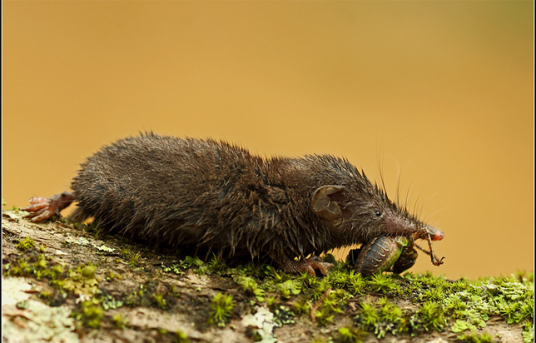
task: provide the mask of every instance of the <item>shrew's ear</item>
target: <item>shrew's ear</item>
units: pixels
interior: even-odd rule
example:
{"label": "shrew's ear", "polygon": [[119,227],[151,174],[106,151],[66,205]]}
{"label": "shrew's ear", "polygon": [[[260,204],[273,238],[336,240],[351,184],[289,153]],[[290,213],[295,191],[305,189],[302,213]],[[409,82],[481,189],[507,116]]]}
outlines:
{"label": "shrew's ear", "polygon": [[345,206],[339,202],[345,198],[346,189],[344,186],[334,185],[327,185],[318,188],[313,194],[312,199],[312,210],[321,218],[325,220],[334,221],[342,220],[343,214],[341,209]]}

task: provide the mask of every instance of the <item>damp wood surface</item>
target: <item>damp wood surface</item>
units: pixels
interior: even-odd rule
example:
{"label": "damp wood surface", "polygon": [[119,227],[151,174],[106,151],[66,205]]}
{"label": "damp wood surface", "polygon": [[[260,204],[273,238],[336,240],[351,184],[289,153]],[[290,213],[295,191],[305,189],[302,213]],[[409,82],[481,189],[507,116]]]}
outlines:
{"label": "damp wood surface", "polygon": [[[23,211],[3,211],[2,220],[2,342],[206,342],[384,342],[532,342],[533,276],[522,275],[505,280],[449,280],[431,275],[395,276],[389,273],[378,278],[362,278],[353,274],[343,263],[338,263],[328,276],[290,275],[258,261],[223,261],[215,258],[204,261],[117,236],[107,234],[94,227],[58,220],[35,224],[23,218]],[[467,293],[461,287],[481,288],[491,296],[514,293],[518,303],[504,302],[511,307],[499,310],[490,309],[483,318],[472,318],[477,311],[457,309],[444,300],[455,292],[460,297]],[[427,319],[423,306],[430,305],[433,310]],[[391,323],[385,319],[384,314],[392,317]]]}

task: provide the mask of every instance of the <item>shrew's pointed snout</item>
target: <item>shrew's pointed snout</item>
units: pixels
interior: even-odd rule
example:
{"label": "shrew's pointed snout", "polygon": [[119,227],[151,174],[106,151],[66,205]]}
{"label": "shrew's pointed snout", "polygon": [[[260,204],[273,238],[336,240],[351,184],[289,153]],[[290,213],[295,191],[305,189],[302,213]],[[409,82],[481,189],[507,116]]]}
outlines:
{"label": "shrew's pointed snout", "polygon": [[444,233],[440,230],[436,228],[430,226],[426,226],[427,231],[432,241],[438,241],[443,239],[444,237]]}

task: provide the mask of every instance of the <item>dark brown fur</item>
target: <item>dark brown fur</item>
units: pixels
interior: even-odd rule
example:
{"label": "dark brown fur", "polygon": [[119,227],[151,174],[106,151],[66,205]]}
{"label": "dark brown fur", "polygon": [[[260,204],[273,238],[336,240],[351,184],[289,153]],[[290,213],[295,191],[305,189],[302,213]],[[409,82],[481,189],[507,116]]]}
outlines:
{"label": "dark brown fur", "polygon": [[428,227],[395,205],[379,187],[373,184],[347,160],[327,155],[309,155],[302,158],[287,158],[279,157],[267,159],[252,155],[246,150],[237,146],[212,140],[184,139],[147,133],[138,137],[125,138],[103,148],[84,163],[71,185],[82,217],[93,216],[99,225],[110,230],[171,246],[189,245],[230,256],[236,255],[269,256],[290,272],[294,257],[304,257],[348,245],[366,242],[377,235],[414,235]]}

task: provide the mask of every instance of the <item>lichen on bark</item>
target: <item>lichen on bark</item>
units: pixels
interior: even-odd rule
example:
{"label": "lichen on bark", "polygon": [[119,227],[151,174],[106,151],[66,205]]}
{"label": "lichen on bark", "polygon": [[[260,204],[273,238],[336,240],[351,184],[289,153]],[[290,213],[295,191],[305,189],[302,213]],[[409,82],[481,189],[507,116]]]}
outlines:
{"label": "lichen on bark", "polygon": [[237,260],[225,261],[213,256],[204,261],[180,252],[157,249],[142,242],[134,242],[119,236],[108,235],[93,226],[74,224],[61,220],[38,224],[23,219],[23,212],[3,211],[2,225],[3,299],[2,335],[5,342],[40,340],[78,342],[102,341],[209,342],[384,342],[404,340],[415,342],[533,342],[533,273],[496,278],[450,280],[430,273],[397,275],[386,273],[365,278],[352,270],[344,263],[338,261],[327,276],[291,275],[260,261]]}

